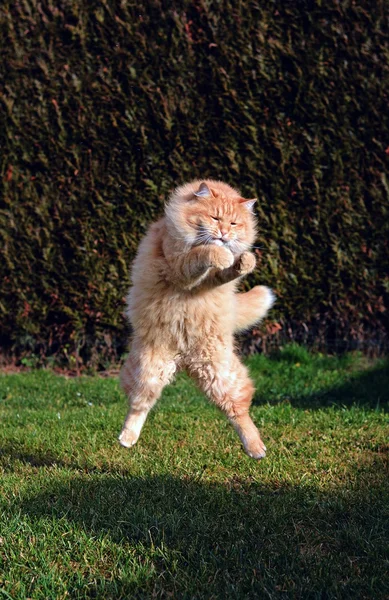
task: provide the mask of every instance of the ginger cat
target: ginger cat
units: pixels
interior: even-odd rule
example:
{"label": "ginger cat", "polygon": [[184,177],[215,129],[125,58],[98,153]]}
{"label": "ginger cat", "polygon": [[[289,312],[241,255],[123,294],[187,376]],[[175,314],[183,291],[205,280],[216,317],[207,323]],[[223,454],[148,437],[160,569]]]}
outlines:
{"label": "ginger cat", "polygon": [[258,430],[249,416],[254,387],[246,368],[240,361],[234,350],[234,332],[247,329],[263,318],[274,301],[273,293],[267,287],[257,286],[245,293],[237,293],[236,289],[240,279],[254,269],[256,264],[255,256],[249,250],[255,239],[255,219],[252,211],[255,200],[244,200],[236,190],[221,181],[201,180],[182,185],[172,194],[165,208],[165,216],[151,226],[140,244],[132,269],[132,287],[129,292],[127,313],[133,328],[131,351],[121,371],[121,384],[129,398],[130,406],[119,440],[123,446],[130,447],[136,443],[149,411],[158,399],[164,386],[169,383],[178,370],[185,369],[210,399],[225,413],[237,432],[248,455],[256,459],[264,458],[266,450]]}

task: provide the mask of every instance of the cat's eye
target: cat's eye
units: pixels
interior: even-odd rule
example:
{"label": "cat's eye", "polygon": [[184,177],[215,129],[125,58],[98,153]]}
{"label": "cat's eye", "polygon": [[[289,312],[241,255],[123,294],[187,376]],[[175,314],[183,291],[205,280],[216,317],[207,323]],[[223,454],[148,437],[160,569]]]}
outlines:
{"label": "cat's eye", "polygon": [[219,218],[212,216],[210,217],[215,221],[219,221]]}
{"label": "cat's eye", "polygon": [[231,226],[235,226],[238,224],[235,222],[231,222],[231,224],[230,222]]}

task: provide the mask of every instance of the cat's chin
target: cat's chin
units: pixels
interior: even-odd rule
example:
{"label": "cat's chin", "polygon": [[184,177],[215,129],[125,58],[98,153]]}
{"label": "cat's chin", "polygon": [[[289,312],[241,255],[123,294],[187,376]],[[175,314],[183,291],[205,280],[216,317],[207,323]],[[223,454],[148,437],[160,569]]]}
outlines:
{"label": "cat's chin", "polygon": [[243,252],[247,250],[247,247],[237,243],[226,241],[228,242],[223,242],[222,240],[218,239],[214,239],[210,244],[225,248],[231,252],[234,256],[240,256]]}

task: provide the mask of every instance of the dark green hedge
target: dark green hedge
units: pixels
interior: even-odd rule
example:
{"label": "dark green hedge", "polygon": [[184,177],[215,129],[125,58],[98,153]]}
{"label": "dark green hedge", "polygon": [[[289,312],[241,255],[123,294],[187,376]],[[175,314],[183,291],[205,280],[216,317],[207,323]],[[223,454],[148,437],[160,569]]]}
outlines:
{"label": "dark green hedge", "polygon": [[260,232],[258,242],[261,266],[256,280],[272,285],[280,299],[272,317],[283,327],[278,336],[321,340],[322,344],[345,340],[369,344],[387,344],[389,273],[389,182],[385,174],[389,148],[388,125],[388,3],[384,0],[274,1],[196,0],[184,2],[91,0],[3,0],[1,11],[1,192],[0,237],[2,246],[0,308],[2,348],[20,355],[30,350],[43,356],[56,354],[96,363],[115,357],[124,347],[123,297],[129,284],[128,267],[146,225],[160,213],[164,199],[174,185],[196,177],[220,178],[241,188],[244,194],[259,197]]}

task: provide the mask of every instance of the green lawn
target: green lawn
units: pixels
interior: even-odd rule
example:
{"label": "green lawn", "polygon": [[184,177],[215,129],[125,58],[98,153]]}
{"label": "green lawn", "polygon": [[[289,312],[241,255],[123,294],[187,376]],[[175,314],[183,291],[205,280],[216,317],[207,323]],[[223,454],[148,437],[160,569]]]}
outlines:
{"label": "green lawn", "polygon": [[258,390],[252,412],[269,452],[261,463],[246,457],[232,428],[183,375],[165,391],[162,399],[147,421],[138,445],[130,450],[122,449],[116,441],[127,407],[116,378],[85,377],[69,379],[43,371],[0,376],[1,441],[0,448],[0,598],[26,599],[89,598],[172,598],[176,599],[249,598],[389,598],[389,479],[388,474],[389,428],[388,416],[389,360],[381,360],[371,364],[359,356],[331,357],[311,356],[302,348],[289,347],[271,358],[256,356],[247,361]]}

